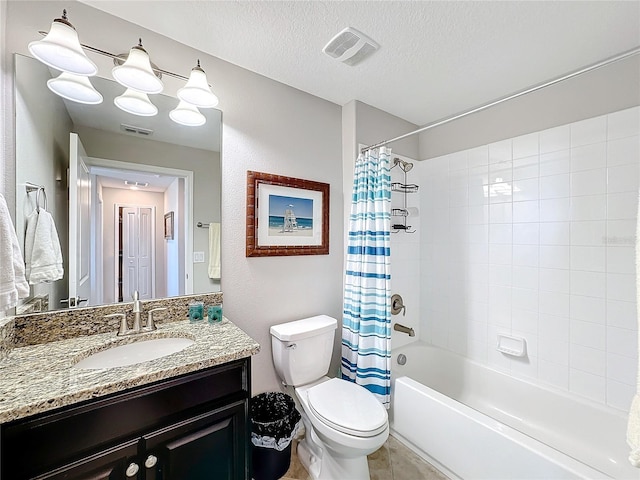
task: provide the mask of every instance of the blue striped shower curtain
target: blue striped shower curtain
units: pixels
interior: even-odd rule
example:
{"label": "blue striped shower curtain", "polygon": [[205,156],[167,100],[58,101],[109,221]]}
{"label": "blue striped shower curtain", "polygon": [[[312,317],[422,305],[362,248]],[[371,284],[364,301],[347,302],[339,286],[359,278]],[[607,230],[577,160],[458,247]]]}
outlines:
{"label": "blue striped shower curtain", "polygon": [[390,371],[391,363],[390,340],[391,334],[390,291],[390,221],[391,199],[389,150],[383,147],[360,155],[356,163],[350,217],[343,311],[342,348],[342,378],[356,382],[369,390],[388,408],[390,400]]}

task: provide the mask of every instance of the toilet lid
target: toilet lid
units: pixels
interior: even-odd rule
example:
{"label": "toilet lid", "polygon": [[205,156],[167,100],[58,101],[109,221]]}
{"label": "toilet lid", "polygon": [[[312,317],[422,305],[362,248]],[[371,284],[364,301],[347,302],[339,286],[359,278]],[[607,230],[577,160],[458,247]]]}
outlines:
{"label": "toilet lid", "polygon": [[308,401],[313,412],[323,421],[336,430],[349,434],[362,437],[368,437],[376,435],[386,429],[388,419],[386,410],[373,394],[363,387],[354,383],[336,378],[334,378],[308,389]]}

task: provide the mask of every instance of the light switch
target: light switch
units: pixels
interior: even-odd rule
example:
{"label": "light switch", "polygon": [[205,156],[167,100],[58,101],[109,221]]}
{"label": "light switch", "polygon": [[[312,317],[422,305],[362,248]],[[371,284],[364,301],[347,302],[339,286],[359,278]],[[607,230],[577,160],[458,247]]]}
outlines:
{"label": "light switch", "polygon": [[205,259],[205,255],[204,252],[200,251],[201,252],[194,252],[194,257],[193,255],[194,261],[193,259],[194,263],[204,263]]}

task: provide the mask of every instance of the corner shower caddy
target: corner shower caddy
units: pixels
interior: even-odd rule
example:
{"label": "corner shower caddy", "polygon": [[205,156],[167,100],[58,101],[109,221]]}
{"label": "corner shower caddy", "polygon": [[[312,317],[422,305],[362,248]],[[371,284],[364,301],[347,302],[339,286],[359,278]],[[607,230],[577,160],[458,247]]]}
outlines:
{"label": "corner shower caddy", "polygon": [[415,233],[417,230],[411,230],[411,225],[407,225],[407,218],[409,214],[407,206],[407,195],[411,193],[417,193],[419,189],[418,184],[411,184],[407,183],[407,172],[413,168],[413,163],[406,162],[397,157],[395,157],[391,170],[397,166],[404,172],[404,183],[396,182],[391,182],[391,191],[396,192],[403,193],[403,201],[402,208],[391,208],[391,216],[402,220],[395,222],[392,217],[392,223],[391,227],[394,234],[403,231],[406,233]]}

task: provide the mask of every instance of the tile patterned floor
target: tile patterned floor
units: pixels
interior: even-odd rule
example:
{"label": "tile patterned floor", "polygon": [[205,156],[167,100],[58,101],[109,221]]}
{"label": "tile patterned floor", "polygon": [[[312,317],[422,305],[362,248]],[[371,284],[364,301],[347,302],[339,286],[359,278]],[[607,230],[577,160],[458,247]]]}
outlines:
{"label": "tile patterned floor", "polygon": [[[415,454],[391,435],[388,440],[379,450],[368,456],[371,480],[447,480],[447,477]],[[311,480],[307,472],[297,458],[294,444],[292,448],[292,458],[290,467],[281,480]]]}

